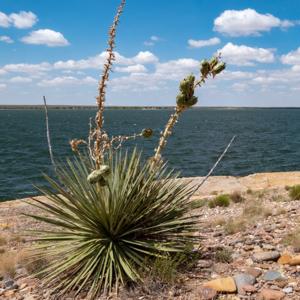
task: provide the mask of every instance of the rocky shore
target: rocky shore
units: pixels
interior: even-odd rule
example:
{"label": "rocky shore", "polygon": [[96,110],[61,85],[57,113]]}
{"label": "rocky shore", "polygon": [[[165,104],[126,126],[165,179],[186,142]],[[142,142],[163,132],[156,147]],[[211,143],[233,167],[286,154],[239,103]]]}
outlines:
{"label": "rocky shore", "polygon": [[[288,188],[300,183],[300,172],[280,172],[255,174],[244,177],[218,176],[210,177],[194,197],[194,201],[200,215],[199,235],[202,239],[200,245],[195,248],[200,254],[193,269],[183,273],[180,277],[180,284],[174,284],[169,286],[141,289],[134,291],[121,291],[118,299],[202,299],[263,300],[300,299],[300,200],[291,199]],[[51,295],[51,290],[41,286],[39,279],[30,276],[30,268],[24,264],[26,257],[24,250],[30,242],[23,234],[26,229],[40,228],[39,224],[22,214],[31,212],[36,209],[24,202],[29,199],[1,202],[0,205],[0,299],[15,299],[22,300],[45,299],[63,299],[55,295]],[[208,205],[220,194],[229,194],[230,206],[217,206]],[[67,299],[75,299],[71,294]],[[195,182],[202,178],[193,178]],[[76,299],[85,299],[84,295]],[[111,299],[118,298],[112,295]]]}

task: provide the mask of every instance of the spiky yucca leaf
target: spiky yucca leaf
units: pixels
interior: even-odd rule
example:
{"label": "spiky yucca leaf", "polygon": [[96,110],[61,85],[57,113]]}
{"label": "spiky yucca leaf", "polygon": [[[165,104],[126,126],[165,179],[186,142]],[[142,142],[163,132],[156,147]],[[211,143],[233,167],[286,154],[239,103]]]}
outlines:
{"label": "spiky yucca leaf", "polygon": [[142,163],[140,154],[135,151],[131,154],[113,154],[105,163],[110,166],[111,172],[106,178],[106,186],[94,185],[87,182],[87,177],[94,167],[88,156],[81,156],[56,169],[59,182],[47,177],[53,190],[40,189],[48,197],[48,201],[35,201],[34,205],[40,208],[47,216],[31,215],[35,219],[51,225],[48,231],[35,231],[38,251],[52,261],[48,267],[42,271],[46,283],[51,283],[61,294],[74,290],[78,293],[84,289],[89,291],[89,298],[93,298],[102,290],[110,290],[114,284],[123,284],[129,281],[137,281],[141,278],[139,272],[144,271],[147,267],[145,258],[163,256],[163,253],[178,252],[184,250],[186,243],[192,243],[196,241],[197,217],[191,215],[191,207],[189,199],[195,189],[190,184],[180,182],[173,173],[167,173],[166,166],[160,166],[154,170],[150,163]]}

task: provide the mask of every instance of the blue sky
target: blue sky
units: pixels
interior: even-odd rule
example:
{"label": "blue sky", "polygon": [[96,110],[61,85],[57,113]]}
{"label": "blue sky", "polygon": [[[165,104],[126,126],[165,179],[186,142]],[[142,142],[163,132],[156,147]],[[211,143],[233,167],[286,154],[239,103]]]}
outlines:
{"label": "blue sky", "polygon": [[[189,73],[198,73],[199,61],[221,51],[223,59],[227,64],[226,72],[197,91],[199,98],[199,105],[222,106],[300,106],[300,0],[225,0],[175,0],[171,1],[153,0],[128,0],[119,25],[116,42],[117,59],[109,85],[107,96],[107,105],[174,105],[178,87],[178,82]],[[39,1],[33,0],[1,0],[0,7],[0,104],[41,104],[43,95],[47,96],[49,104],[94,104],[97,91],[97,84],[105,56],[107,33],[119,2],[115,0],[50,0]]]}

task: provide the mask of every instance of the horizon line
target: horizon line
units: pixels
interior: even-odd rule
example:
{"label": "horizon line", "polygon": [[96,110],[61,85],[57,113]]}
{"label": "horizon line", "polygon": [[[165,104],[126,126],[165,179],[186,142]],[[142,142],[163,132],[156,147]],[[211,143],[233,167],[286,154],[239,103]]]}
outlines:
{"label": "horizon line", "polygon": [[[300,109],[300,106],[234,106],[236,105],[230,106],[231,105],[225,106],[214,106],[205,105],[201,106],[195,106],[189,109],[210,108],[221,108],[228,109],[232,108],[237,109],[253,108],[262,109]],[[137,109],[164,109],[175,108],[175,105],[159,105],[155,106],[151,105],[106,105],[106,108],[111,108],[128,109],[132,108]],[[31,108],[36,109],[43,109],[45,105],[41,104],[0,104],[0,109],[23,109],[21,108],[27,109]],[[53,109],[58,108],[56,109],[71,108],[75,109],[78,108],[84,108],[97,109],[97,104],[91,105],[81,105],[83,104],[73,105],[72,104],[60,105],[50,104],[46,106]]]}

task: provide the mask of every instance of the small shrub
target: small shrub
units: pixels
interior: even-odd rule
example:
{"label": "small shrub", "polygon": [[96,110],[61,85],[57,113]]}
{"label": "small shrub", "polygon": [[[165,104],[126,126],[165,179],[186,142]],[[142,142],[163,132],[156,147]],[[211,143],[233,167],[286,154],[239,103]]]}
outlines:
{"label": "small shrub", "polygon": [[224,249],[218,250],[216,251],[215,256],[215,261],[223,263],[228,263],[232,262],[232,257],[233,251],[231,249],[227,248],[222,248]]}
{"label": "small shrub", "polygon": [[253,190],[249,188],[248,188],[246,192],[248,194],[253,194]]}
{"label": "small shrub", "polygon": [[223,194],[221,195],[220,195],[215,198],[209,202],[209,206],[210,208],[214,208],[218,206],[221,207],[228,207],[230,204],[230,199],[229,195]]}
{"label": "small shrub", "polygon": [[285,187],[286,192],[287,191],[289,191],[291,187],[287,185]]}
{"label": "small shrub", "polygon": [[216,226],[224,226],[226,223],[226,219],[223,217],[217,217],[216,219],[212,221],[211,225]]}
{"label": "small shrub", "polygon": [[240,192],[236,191],[234,192],[230,195],[230,197],[231,201],[235,203],[239,203],[244,202],[245,199],[244,198],[241,194]]}
{"label": "small shrub", "polygon": [[228,235],[234,234],[245,230],[247,225],[247,221],[241,218],[237,218],[237,219],[230,218],[224,226],[224,232]]}
{"label": "small shrub", "polygon": [[289,191],[289,195],[292,200],[300,200],[300,185],[296,185],[291,187],[290,187]]}
{"label": "small shrub", "polygon": [[166,258],[157,258],[153,261],[151,263],[150,269],[149,267],[150,272],[147,276],[149,281],[150,278],[153,281],[158,281],[164,284],[174,284],[177,280],[179,275],[178,270],[179,265],[182,261],[183,257],[175,255],[175,257],[170,256]]}
{"label": "small shrub", "polygon": [[197,265],[197,263],[201,256],[200,251],[193,251],[193,245],[189,244],[184,251],[180,253],[172,254],[171,253],[166,256],[158,257],[154,259],[146,259],[146,264],[149,270],[144,276],[148,283],[154,281],[159,282],[162,284],[170,285],[174,284],[180,280],[182,274],[189,271]]}
{"label": "small shrub", "polygon": [[258,191],[257,194],[257,195],[259,199],[263,199],[266,194],[266,190],[260,190],[262,191]]}
{"label": "small shrub", "polygon": [[291,246],[295,248],[300,249],[300,228],[296,230],[295,231],[288,234],[281,240],[281,243],[287,246]]}
{"label": "small shrub", "polygon": [[25,250],[22,250],[18,255],[17,262],[21,265],[26,269],[29,274],[34,275],[37,277],[40,277],[39,273],[43,270],[49,265],[49,261],[44,257],[40,257],[36,256],[34,252],[29,252]]}
{"label": "small shrub", "polygon": [[192,209],[197,209],[202,207],[205,206],[208,201],[207,199],[196,199],[192,201],[191,204]]}
{"label": "small shrub", "polygon": [[4,236],[0,235],[0,246],[3,246],[7,244],[7,240]]}
{"label": "small shrub", "polygon": [[257,201],[253,201],[251,202],[250,202],[244,207],[242,215],[243,218],[250,220],[252,219],[252,221],[258,219],[259,219],[262,217],[267,217],[273,215],[273,211],[269,207],[263,206],[265,205],[261,202]]}
{"label": "small shrub", "polygon": [[261,203],[256,201],[252,201],[245,206],[243,210],[243,216],[250,218],[256,217],[262,214],[263,207]]}
{"label": "small shrub", "polygon": [[12,278],[15,276],[16,268],[16,264],[17,262],[16,257],[16,253],[10,252],[4,252],[4,253],[0,255],[0,275],[2,275],[4,277]]}
{"label": "small shrub", "polygon": [[271,196],[271,201],[278,202],[282,202],[286,201],[286,199],[283,195],[277,194]]}
{"label": "small shrub", "polygon": [[279,215],[287,213],[287,211],[284,207],[280,207],[276,209],[275,214],[275,215]]}

